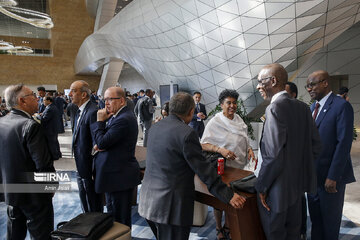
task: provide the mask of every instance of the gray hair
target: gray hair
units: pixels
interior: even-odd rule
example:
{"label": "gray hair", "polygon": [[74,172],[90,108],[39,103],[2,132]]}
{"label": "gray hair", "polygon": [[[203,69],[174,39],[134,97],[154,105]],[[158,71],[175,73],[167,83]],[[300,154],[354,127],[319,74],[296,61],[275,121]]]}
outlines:
{"label": "gray hair", "polygon": [[82,83],[82,87],[80,89],[81,92],[83,92],[87,93],[87,97],[90,97],[91,93],[91,90],[88,83],[86,81],[82,80],[77,80]]}
{"label": "gray hair", "polygon": [[185,116],[195,107],[195,103],[192,96],[190,94],[183,92],[179,92],[172,97],[169,104],[169,110],[171,114],[177,114],[175,115]]}
{"label": "gray hair", "polygon": [[6,88],[4,92],[4,95],[6,103],[7,108],[10,109],[18,105],[18,99],[19,95],[21,92],[24,86],[23,84],[20,84],[16,85],[12,85]]}

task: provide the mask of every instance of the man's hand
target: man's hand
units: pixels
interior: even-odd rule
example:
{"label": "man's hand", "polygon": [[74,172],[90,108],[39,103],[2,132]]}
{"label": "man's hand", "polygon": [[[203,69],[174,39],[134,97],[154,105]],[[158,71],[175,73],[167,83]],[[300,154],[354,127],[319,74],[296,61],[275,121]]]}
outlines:
{"label": "man's hand", "polygon": [[270,209],[266,202],[266,197],[267,197],[266,193],[259,193],[259,195],[261,202],[263,206],[263,207],[267,209],[267,211],[270,211]]}
{"label": "man's hand", "polygon": [[101,109],[97,111],[97,121],[105,121],[113,115],[113,113],[108,113],[106,110],[106,108],[102,109]]}
{"label": "man's hand", "polygon": [[197,117],[199,117],[201,119],[205,119],[206,116],[201,112],[199,112],[198,114],[197,112]]}
{"label": "man's hand", "polygon": [[331,193],[335,193],[337,192],[336,185],[336,181],[332,180],[327,178],[325,182],[325,188],[326,192]]}
{"label": "man's hand", "polygon": [[230,201],[231,206],[232,206],[237,209],[243,208],[244,205],[246,201],[246,198],[245,197],[240,195],[236,193],[235,192],[231,200]]}

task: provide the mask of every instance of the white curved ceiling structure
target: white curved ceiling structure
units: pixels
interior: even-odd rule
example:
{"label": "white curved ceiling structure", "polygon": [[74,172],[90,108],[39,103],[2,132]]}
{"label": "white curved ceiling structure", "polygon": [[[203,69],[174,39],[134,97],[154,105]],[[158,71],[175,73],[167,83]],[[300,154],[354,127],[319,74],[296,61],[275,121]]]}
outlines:
{"label": "white curved ceiling structure", "polygon": [[81,73],[96,69],[108,59],[119,58],[133,66],[155,89],[161,84],[177,83],[182,89],[202,91],[206,104],[216,104],[218,95],[224,88],[236,89],[250,110],[257,104],[256,83],[255,77],[264,65],[275,62],[281,63],[290,72],[296,70],[318,50],[334,39],[360,19],[359,10],[360,0],[232,0],[134,0],[107,24],[86,39],[79,50],[75,65],[76,72]]}

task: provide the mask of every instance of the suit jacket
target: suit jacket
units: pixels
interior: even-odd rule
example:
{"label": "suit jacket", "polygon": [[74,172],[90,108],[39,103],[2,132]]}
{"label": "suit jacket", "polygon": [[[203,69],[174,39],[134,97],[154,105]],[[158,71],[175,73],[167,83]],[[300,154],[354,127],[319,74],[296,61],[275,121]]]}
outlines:
{"label": "suit jacket", "polygon": [[194,174],[196,173],[207,186],[210,192],[222,201],[228,204],[233,196],[232,190],[225,185],[217,174],[216,169],[204,158],[198,136],[196,132],[175,115],[172,114],[166,118],[153,125],[149,131],[148,147],[146,159],[146,166],[144,178],[141,188],[139,206],[139,214],[145,218],[158,223],[184,226],[188,226],[192,225],[193,215],[193,207],[195,194],[194,187]]}
{"label": "suit jacket", "polygon": [[60,158],[59,145],[59,143],[57,139],[58,137],[59,122],[58,119],[60,114],[58,110],[54,104],[49,104],[45,109],[42,116],[41,117],[41,126],[43,127],[50,149],[50,151],[52,155],[54,160],[56,160]]}
{"label": "suit jacket", "polygon": [[43,102],[43,98],[40,98],[38,101],[38,109],[39,107],[38,113],[42,113],[45,109],[45,106]]}
{"label": "suit jacket", "polygon": [[117,115],[117,116],[110,120],[112,122],[107,124],[104,122],[99,121],[94,123],[91,127],[95,138],[95,142],[101,151],[96,154],[95,157],[94,163],[96,175],[95,180],[95,191],[98,193],[122,191],[130,189],[140,184],[140,170],[139,165],[135,157],[135,150],[138,133],[138,127],[136,119],[133,113],[125,106]]}
{"label": "suit jacket", "polygon": [[277,99],[266,108],[266,120],[264,124],[263,133],[260,143],[261,156],[263,160],[256,183],[256,188],[259,193],[267,193],[267,201],[270,206],[271,211],[277,212],[282,212],[295,203],[304,192],[314,192],[316,189],[316,176],[314,162],[321,150],[321,146],[320,137],[308,107],[306,104],[290,97],[287,93],[279,95]]}
{"label": "suit jacket", "polygon": [[[199,109],[195,107],[195,109],[193,117],[190,123],[189,122],[189,126],[193,128],[194,129],[199,133],[203,133],[205,127],[204,124],[204,120],[208,119],[207,118],[207,115],[205,105],[201,103],[199,103],[199,105],[200,111],[199,110]],[[202,112],[206,117],[206,118],[200,121],[197,120],[197,115],[199,112]]]}
{"label": "suit jacket", "polygon": [[[92,123],[96,122],[97,116],[97,109],[98,111],[97,105],[89,101],[85,107],[82,114],[78,124],[74,130],[73,139],[73,151],[76,164],[77,170],[81,178],[91,179],[93,172],[93,162],[92,149],[94,145],[93,138],[90,126]],[[77,121],[77,119],[74,120]]]}
{"label": "suit jacket", "polygon": [[[322,143],[323,143],[323,149],[320,155],[316,160],[316,165],[318,184],[319,187],[323,187],[325,182],[326,178],[336,181],[343,184],[354,182],[355,180],[350,154],[352,144],[353,132],[353,125],[354,115],[352,105],[340,97],[331,94],[323,107],[316,120],[316,125],[319,131]],[[315,107],[315,102],[311,107],[311,111],[313,111]]]}
{"label": "suit jacket", "polygon": [[5,200],[6,204],[14,206],[19,206],[35,202],[40,203],[46,201],[53,196],[52,194],[40,193],[12,193],[7,191],[6,184],[34,183],[34,176],[30,173],[37,172],[53,172],[55,171],[45,136],[41,127],[36,121],[29,117],[24,112],[14,109],[4,117],[0,118],[0,147],[0,174],[1,178],[0,181],[3,185],[5,192]]}

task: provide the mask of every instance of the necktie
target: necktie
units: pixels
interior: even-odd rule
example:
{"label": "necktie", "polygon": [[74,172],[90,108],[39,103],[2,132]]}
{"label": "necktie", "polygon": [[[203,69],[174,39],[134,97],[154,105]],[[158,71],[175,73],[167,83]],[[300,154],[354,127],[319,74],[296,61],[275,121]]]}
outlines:
{"label": "necktie", "polygon": [[313,117],[313,118],[315,121],[319,110],[320,104],[318,103],[316,103],[314,112]]}
{"label": "necktie", "polygon": [[198,112],[200,112],[199,103],[197,103],[196,106]]}

